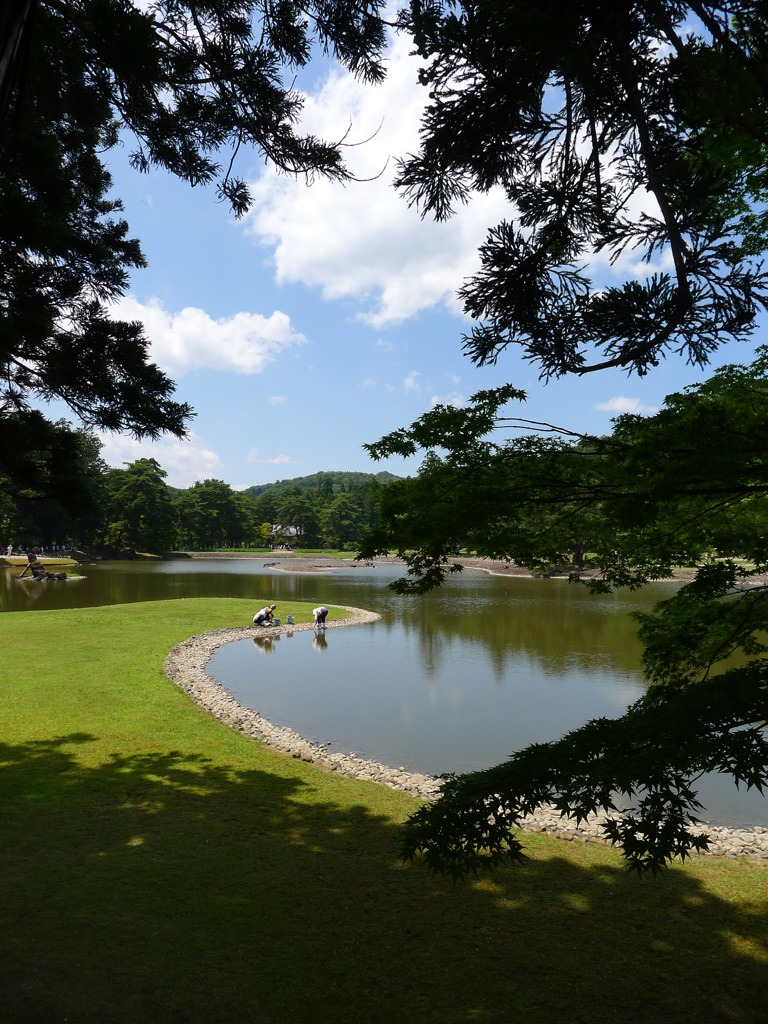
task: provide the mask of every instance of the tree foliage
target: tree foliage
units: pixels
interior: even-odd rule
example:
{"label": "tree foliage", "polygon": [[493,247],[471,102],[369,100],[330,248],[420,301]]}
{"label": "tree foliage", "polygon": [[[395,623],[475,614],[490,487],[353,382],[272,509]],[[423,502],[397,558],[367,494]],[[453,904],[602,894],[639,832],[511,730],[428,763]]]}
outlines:
{"label": "tree foliage", "polygon": [[324,500],[334,494],[357,490],[362,487],[390,482],[396,479],[395,475],[386,471],[371,473],[351,471],[322,471],[309,475],[247,487],[245,492],[255,497],[270,494],[274,495],[281,491],[296,488],[318,492]]}
{"label": "tree foliage", "polygon": [[224,481],[210,479],[195,483],[191,488],[179,492],[172,498],[176,519],[176,536],[173,544],[185,549],[212,550],[229,546],[238,546],[256,533],[256,520],[252,501],[243,500],[243,496],[233,491]]}
{"label": "tree foliage", "polygon": [[[420,81],[430,90],[418,153],[401,162],[398,183],[406,197],[424,212],[445,219],[474,192],[501,188],[510,202],[511,218],[490,229],[481,251],[481,270],[461,290],[465,310],[477,323],[465,341],[466,351],[477,364],[494,362],[508,345],[520,345],[546,376],[620,366],[644,374],[672,351],[701,366],[724,340],[748,338],[765,303],[767,282],[760,258],[766,243],[768,112],[768,23],[764,5],[751,0],[722,3],[645,0],[626,4],[600,0],[523,2],[413,0],[399,22],[412,35],[425,64]],[[616,285],[590,279],[586,263],[626,266],[625,281]],[[633,270],[646,263],[645,277]]]}
{"label": "tree foliage", "polygon": [[106,466],[100,456],[101,445],[97,438],[84,429],[75,429],[64,420],[53,424],[36,412],[24,417],[13,415],[8,418],[5,432],[11,446],[4,459],[11,475],[0,475],[0,491],[2,502],[0,538],[21,540],[29,538],[38,544],[44,537],[49,543],[80,538],[82,531],[89,535],[97,525],[102,508]]}
{"label": "tree foliage", "polygon": [[137,4],[116,0],[10,0],[0,17],[0,351],[0,470],[10,476],[15,467],[4,459],[20,423],[28,425],[26,448],[35,441],[34,402],[62,399],[86,426],[153,438],[166,431],[182,437],[193,410],[173,398],[174,384],[148,357],[148,341],[140,324],[113,320],[108,306],[126,290],[129,271],[145,264],[138,242],[130,238],[104,162],[106,152],[127,139],[131,162],[138,172],[161,166],[193,185],[211,185],[239,216],[251,203],[247,185],[234,171],[238,151],[256,151],[284,172],[344,180],[350,176],[342,161],[341,140],[324,141],[295,131],[302,99],[291,83],[293,72],[307,63],[314,43],[366,80],[377,81],[383,74],[380,54],[385,35],[377,0],[350,5],[319,0],[299,7],[290,3],[158,0]]}
{"label": "tree foliage", "polygon": [[276,507],[276,528],[278,537],[283,541],[290,540],[301,546],[314,546],[318,543],[320,523],[319,516],[319,495],[293,486],[279,495]]}
{"label": "tree foliage", "polygon": [[357,547],[364,531],[377,525],[379,483],[371,475],[355,474],[357,485],[336,495],[326,485],[331,474],[319,474],[315,491],[282,485],[255,498],[247,491],[235,491],[222,480],[200,480],[188,489],[168,487],[165,472],[154,459],[141,459],[117,469],[109,469],[100,458],[101,443],[95,436],[62,422],[53,426],[39,416],[42,431],[53,433],[57,445],[51,445],[46,462],[32,476],[38,487],[16,485],[0,477],[0,541],[47,546],[67,542],[80,546],[124,552],[139,550],[159,554],[173,550],[213,550],[245,548],[266,548],[284,540],[300,546]]}
{"label": "tree foliage", "polygon": [[341,493],[327,502],[321,514],[321,524],[324,536],[334,548],[342,549],[358,541],[362,532],[362,511],[360,505],[353,495],[346,493]]}
{"label": "tree foliage", "polygon": [[[510,218],[489,230],[478,273],[460,289],[465,311],[475,323],[463,346],[475,364],[494,363],[509,345],[518,345],[545,377],[619,367],[643,375],[672,352],[701,367],[724,341],[749,339],[766,304],[768,93],[768,11],[755,0],[722,3],[651,0],[620,4],[596,0],[497,3],[493,0],[413,0],[399,20],[425,62],[420,81],[430,90],[419,151],[400,163],[398,185],[422,213],[445,219],[474,192],[500,189],[509,201]],[[546,802],[575,818],[630,802],[606,828],[635,870],[651,870],[704,844],[689,828],[697,807],[694,784],[702,771],[717,770],[761,789],[768,779],[765,631],[766,511],[765,351],[752,367],[727,367],[705,385],[670,397],[656,417],[620,416],[610,437],[591,437],[505,415],[506,403],[525,396],[511,385],[475,396],[467,409],[436,408],[411,426],[366,447],[373,456],[424,454],[420,475],[383,490],[380,527],[362,544],[363,557],[397,549],[409,567],[397,589],[419,593],[443,582],[459,546],[541,570],[568,564],[576,572],[586,553],[593,569],[592,590],[640,586],[680,565],[696,566],[695,579],[640,623],[649,693],[617,721],[594,721],[554,743],[529,747],[494,769],[447,780],[440,800],[414,814],[407,826],[406,855],[423,852],[433,869],[460,875],[520,856],[515,830],[524,814]],[[723,672],[724,659],[735,653],[747,662]],[[502,429],[519,436],[500,442]]]}
{"label": "tree foliage", "polygon": [[164,481],[166,474],[154,458],[138,460],[122,469],[108,469],[105,483],[106,495],[104,517],[100,534],[101,542],[109,547],[131,551],[161,552],[170,548],[173,543],[173,513],[170,495]]}
{"label": "tree foliage", "polygon": [[765,463],[768,439],[767,399],[768,349],[762,348],[750,366],[730,365],[717,370],[708,381],[667,397],[661,410],[653,416],[623,415],[615,419],[611,435],[596,438],[541,424],[537,434],[531,421],[505,414],[507,400],[524,394],[508,387],[477,394],[466,408],[437,406],[409,427],[366,446],[374,458],[427,452],[418,477],[398,481],[379,492],[384,525],[369,536],[368,548],[397,550],[412,571],[398,589],[415,593],[443,580],[457,549],[464,546],[486,557],[508,559],[537,571],[573,564],[575,552],[587,550],[600,575],[589,584],[595,590],[609,586],[638,587],[652,579],[667,578],[676,566],[698,566],[702,555],[713,550],[728,556],[744,555],[759,566],[766,563],[768,504]]}
{"label": "tree foliage", "polygon": [[[723,771],[741,784],[763,788],[768,782],[768,745],[763,726],[768,717],[768,541],[768,350],[762,348],[752,366],[724,366],[705,383],[668,397],[657,415],[618,417],[610,437],[528,433],[500,441],[499,432],[532,427],[530,422],[501,414],[510,390],[477,394],[469,408],[438,407],[369,448],[374,455],[427,452],[419,476],[385,487],[381,493],[381,525],[369,534],[360,554],[365,558],[396,550],[409,567],[397,589],[423,593],[455,569],[458,548],[514,561],[538,573],[558,564],[597,593],[668,577],[679,565],[696,568],[692,580],[648,615],[637,615],[648,691],[621,719],[592,721],[556,742],[531,746],[496,768],[447,780],[439,803],[418,811],[407,826],[407,854],[423,850],[431,866],[461,875],[519,857],[521,847],[513,832],[525,815],[546,802],[578,821],[597,810],[623,811],[604,827],[607,837],[619,843],[631,867],[649,871],[706,843],[689,827],[698,809],[695,780],[705,771]],[[575,551],[588,553],[589,574],[573,564]]]}

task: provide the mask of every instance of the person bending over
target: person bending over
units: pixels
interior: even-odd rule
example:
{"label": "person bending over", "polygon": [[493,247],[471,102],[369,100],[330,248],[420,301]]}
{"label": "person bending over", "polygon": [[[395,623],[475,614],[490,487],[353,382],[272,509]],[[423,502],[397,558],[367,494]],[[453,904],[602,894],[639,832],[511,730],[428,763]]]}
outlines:
{"label": "person bending over", "polygon": [[262,608],[254,615],[253,622],[256,625],[264,626],[272,623],[274,616],[274,611],[276,607],[276,604],[272,604]]}

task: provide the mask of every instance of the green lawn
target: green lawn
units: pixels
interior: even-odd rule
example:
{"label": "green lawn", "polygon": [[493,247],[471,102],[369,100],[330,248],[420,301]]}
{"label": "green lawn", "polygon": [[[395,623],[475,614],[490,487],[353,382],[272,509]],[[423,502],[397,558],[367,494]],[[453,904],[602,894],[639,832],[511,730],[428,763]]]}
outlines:
{"label": "green lawn", "polygon": [[[531,836],[527,863],[481,882],[458,885],[428,876],[420,865],[403,866],[398,858],[399,823],[416,804],[406,795],[316,769],[232,732],[199,710],[162,672],[163,659],[177,642],[208,629],[247,624],[254,611],[250,600],[195,599],[76,610],[3,615],[1,812],[2,916],[0,927],[0,1019],[6,1024],[204,1024],[445,1024],[482,1022],[548,1024],[755,1022],[764,1009],[768,980],[768,871],[762,863],[702,860],[649,880],[628,876],[616,854],[603,848]],[[281,602],[280,613],[308,621],[310,606]]]}

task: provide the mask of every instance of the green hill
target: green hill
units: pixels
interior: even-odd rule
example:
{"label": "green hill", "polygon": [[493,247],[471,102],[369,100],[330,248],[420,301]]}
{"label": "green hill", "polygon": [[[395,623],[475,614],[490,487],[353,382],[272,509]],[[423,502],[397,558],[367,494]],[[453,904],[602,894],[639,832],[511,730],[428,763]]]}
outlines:
{"label": "green hill", "polygon": [[280,491],[295,487],[308,490],[315,490],[326,489],[330,486],[331,493],[337,493],[354,489],[371,480],[375,480],[380,483],[387,483],[401,478],[391,473],[384,471],[375,474],[360,472],[327,471],[285,480],[280,480],[270,483],[256,485],[246,488],[244,493],[257,497],[265,493],[273,491]]}

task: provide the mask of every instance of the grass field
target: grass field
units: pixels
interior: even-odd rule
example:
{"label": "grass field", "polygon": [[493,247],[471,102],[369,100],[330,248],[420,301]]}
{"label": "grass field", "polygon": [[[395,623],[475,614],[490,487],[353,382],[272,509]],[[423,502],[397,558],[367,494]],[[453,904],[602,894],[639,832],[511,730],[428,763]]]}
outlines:
{"label": "grass field", "polygon": [[[75,610],[8,613],[3,616],[0,772],[2,911],[0,931],[0,1019],[5,1024],[211,1024],[481,1024],[556,1024],[750,1022],[768,1019],[768,871],[762,863],[701,859],[651,880],[628,876],[618,856],[606,848],[531,836],[527,864],[462,886],[428,876],[421,865],[403,865],[398,857],[399,825],[416,803],[406,795],[319,770],[232,732],[199,710],[162,672],[163,659],[177,642],[208,629],[247,624],[254,608],[245,600],[195,599]],[[283,602],[280,613],[308,621],[310,606]]]}

